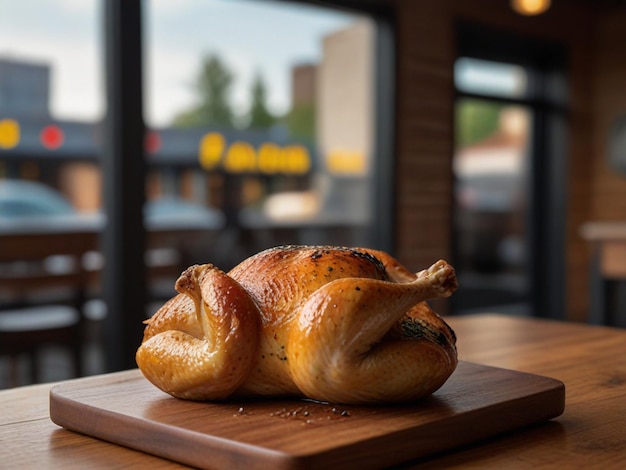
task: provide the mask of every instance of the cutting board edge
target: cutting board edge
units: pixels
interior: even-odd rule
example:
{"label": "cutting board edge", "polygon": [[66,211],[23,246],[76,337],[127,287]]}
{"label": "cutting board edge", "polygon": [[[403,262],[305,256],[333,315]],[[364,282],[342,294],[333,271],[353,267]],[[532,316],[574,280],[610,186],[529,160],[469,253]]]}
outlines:
{"label": "cutting board edge", "polygon": [[[554,388],[542,390],[534,394],[525,396],[515,400],[490,407],[504,413],[513,408],[513,404],[522,402],[531,409],[543,409],[544,412],[535,414],[531,417],[527,414],[521,417],[473,434],[463,433],[451,440],[449,432],[450,424],[466,429],[463,425],[482,418],[486,409],[477,409],[436,423],[403,430],[390,434],[336,448],[310,456],[306,460],[311,468],[317,468],[321,465],[330,465],[335,468],[346,464],[355,465],[360,469],[378,468],[407,463],[428,457],[444,451],[453,450],[460,447],[542,424],[563,414],[565,406],[565,384],[555,379],[551,379],[554,383]],[[394,446],[394,442],[406,441],[411,440],[421,443],[419,447],[408,452],[401,447]],[[374,456],[367,453],[368,449],[378,448],[382,446],[386,449],[384,453],[377,452]],[[438,434],[445,434],[447,439],[446,444],[431,437]],[[545,408],[536,405],[548,403],[553,405]],[[372,446],[374,440],[378,446]],[[345,454],[351,457],[344,458]],[[358,455],[358,459],[353,458]]]}
{"label": "cutting board edge", "polygon": [[[50,418],[52,422],[67,430],[93,437],[118,445],[198,468],[206,468],[206,462],[202,457],[206,456],[207,449],[211,450],[212,458],[211,467],[218,463],[220,468],[232,468],[233,455],[239,456],[236,463],[251,469],[265,469],[269,465],[276,469],[295,470],[303,467],[301,458],[290,454],[215,436],[207,435],[193,431],[180,430],[173,436],[166,425],[108,410],[103,411],[90,405],[83,405],[84,409],[98,410],[109,419],[103,426],[100,420],[93,421],[85,420],[82,413],[77,413],[72,400],[59,394],[57,389],[63,385],[50,389]],[[129,426],[135,429],[137,437],[130,442],[119,437],[115,430],[119,426]],[[185,453],[175,451],[184,447]]]}
{"label": "cutting board edge", "polygon": [[[211,465],[220,468],[230,468],[234,465],[258,468],[294,469],[313,468],[323,465],[359,464],[359,468],[371,468],[425,458],[431,455],[550,420],[563,413],[565,405],[565,386],[560,380],[524,372],[473,363],[467,363],[482,368],[494,369],[521,376],[526,376],[540,384],[538,392],[487,407],[479,408],[445,419],[426,430],[424,425],[399,430],[389,434],[309,453],[285,451],[206,434],[191,430],[181,429],[173,436],[167,425],[136,417],[82,403],[82,413],[75,409],[75,401],[62,395],[65,390],[72,390],[77,381],[57,385],[50,390],[50,418],[56,424],[69,430],[195,467],[206,467],[207,457],[211,459]],[[488,410],[504,413],[519,406],[524,409],[542,409],[543,414],[530,417],[526,412],[505,423],[497,423],[481,433],[462,433],[451,438],[449,430],[452,423],[458,428],[471,428],[473,421],[489,415]],[[136,370],[81,379],[79,386],[84,386],[86,382],[125,382],[142,380],[142,375]],[[121,438],[113,431],[120,426],[134,429],[134,439]],[[403,446],[397,447],[397,443],[409,439],[423,443],[419,449]],[[86,411],[91,410],[99,410],[100,419],[93,421],[83,419]],[[438,441],[431,438],[433,434],[446,437]],[[181,454],[179,448],[184,448],[185,452]],[[381,446],[386,450],[381,453]]]}

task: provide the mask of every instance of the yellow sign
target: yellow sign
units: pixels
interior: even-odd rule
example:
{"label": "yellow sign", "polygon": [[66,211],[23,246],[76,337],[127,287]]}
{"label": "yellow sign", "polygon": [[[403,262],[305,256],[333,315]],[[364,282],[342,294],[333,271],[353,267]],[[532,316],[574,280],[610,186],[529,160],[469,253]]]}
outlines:
{"label": "yellow sign", "polygon": [[335,149],[330,151],[327,157],[327,167],[330,172],[337,173],[363,174],[366,170],[366,163],[365,156],[361,152],[342,149]]}
{"label": "yellow sign", "polygon": [[277,145],[273,143],[263,143],[259,149],[258,154],[258,168],[260,172],[267,174],[271,174],[279,172],[282,165],[283,150]]}
{"label": "yellow sign", "polygon": [[17,121],[10,119],[2,119],[0,122],[0,148],[7,149],[13,148],[19,143],[20,139],[20,127]]}
{"label": "yellow sign", "polygon": [[257,149],[247,142],[241,141],[235,141],[227,148],[225,139],[220,133],[207,133],[201,140],[199,146],[199,161],[202,167],[207,170],[214,169],[221,165],[227,172],[238,173],[260,172],[268,175],[281,173],[286,174],[304,174],[311,169],[311,161],[309,153],[306,147],[298,145],[293,145],[282,147],[274,143],[268,142],[264,143]]}
{"label": "yellow sign", "polygon": [[249,143],[241,141],[235,141],[229,148],[226,154],[223,164],[226,171],[234,173],[252,172],[256,170],[257,167],[256,162],[256,153],[253,147]]}
{"label": "yellow sign", "polygon": [[225,139],[220,133],[209,133],[204,135],[199,144],[199,161],[201,166],[205,169],[214,169],[221,161],[225,146]]}
{"label": "yellow sign", "polygon": [[283,165],[282,171],[287,173],[303,174],[310,170],[311,164],[310,157],[308,151],[305,147],[298,145],[284,147],[283,152],[284,155],[283,160]]}

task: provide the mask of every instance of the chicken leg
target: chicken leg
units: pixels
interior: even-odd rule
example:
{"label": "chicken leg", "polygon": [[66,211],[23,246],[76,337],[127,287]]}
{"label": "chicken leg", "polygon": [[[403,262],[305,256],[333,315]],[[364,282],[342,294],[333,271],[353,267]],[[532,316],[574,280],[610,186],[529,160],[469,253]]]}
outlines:
{"label": "chicken leg", "polygon": [[[352,403],[392,402],[412,400],[429,394],[438,389],[454,370],[457,364],[456,351],[449,346],[454,339],[449,331],[441,330],[442,320],[423,302],[429,299],[449,296],[456,286],[453,269],[446,263],[441,261],[417,275],[411,282],[401,283],[369,279],[340,279],[326,285],[315,292],[303,306],[289,340],[291,376],[298,387],[306,396],[322,401]],[[398,327],[394,336],[393,327]]]}

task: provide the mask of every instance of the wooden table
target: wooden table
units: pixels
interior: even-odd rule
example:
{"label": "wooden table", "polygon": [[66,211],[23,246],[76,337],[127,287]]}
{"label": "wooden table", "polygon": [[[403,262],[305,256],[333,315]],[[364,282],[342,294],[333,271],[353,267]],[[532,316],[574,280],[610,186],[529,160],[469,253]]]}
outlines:
{"label": "wooden table", "polygon": [[[460,359],[553,377],[565,383],[567,393],[565,413],[555,420],[412,464],[412,468],[620,468],[626,460],[626,331],[621,329],[488,314],[448,318],[457,333]],[[131,467],[176,468],[181,466],[168,461],[61,429],[50,421],[48,415],[48,394],[51,384],[43,384],[0,392],[0,468],[92,468]]]}

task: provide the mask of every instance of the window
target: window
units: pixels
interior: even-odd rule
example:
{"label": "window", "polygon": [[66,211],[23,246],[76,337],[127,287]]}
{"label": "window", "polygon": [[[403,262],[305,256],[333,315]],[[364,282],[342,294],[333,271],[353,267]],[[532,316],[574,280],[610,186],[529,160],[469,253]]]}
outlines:
{"label": "window", "polygon": [[238,0],[172,2],[150,0],[145,3],[146,44],[145,97],[146,120],[152,144],[148,149],[150,172],[147,182],[148,199],[175,198],[207,208],[215,214],[217,239],[190,256],[202,261],[210,261],[226,269],[258,250],[285,243],[353,245],[371,244],[368,231],[372,221],[372,173],[374,154],[374,22],[366,16],[294,3]]}
{"label": "window", "polygon": [[459,297],[464,297],[459,303],[465,309],[495,308],[518,312],[529,312],[528,249],[526,226],[528,204],[529,156],[532,114],[528,107],[501,103],[478,98],[458,98],[455,115],[457,131],[453,165],[455,180],[455,215],[454,219],[455,265],[461,279]]}
{"label": "window", "polygon": [[[384,188],[380,174],[390,176],[391,80],[378,80],[394,68],[389,64],[379,68],[377,61],[390,59],[391,44],[388,40],[381,49],[380,23],[386,24],[385,39],[390,39],[388,24],[377,17],[299,2],[228,0],[174,2],[165,0],[115,1],[25,0],[4,5],[0,24],[0,185],[10,179],[41,185],[58,195],[46,210],[75,219],[95,230],[105,228],[101,255],[88,258],[93,268],[103,268],[105,283],[109,285],[105,326],[110,335],[107,353],[109,371],[130,367],[144,317],[143,300],[161,301],[174,293],[172,276],[191,263],[211,262],[226,270],[258,250],[285,243],[389,246],[381,236],[391,231],[385,197],[373,188]],[[138,142],[115,142],[106,123],[120,124],[121,115],[139,117],[138,105],[126,113],[109,86],[136,90],[112,80],[117,65],[133,77],[143,67],[143,103],[146,131],[144,146],[146,161],[126,158],[130,146],[137,155]],[[129,55],[108,46],[129,23],[142,36],[143,63],[128,68]],[[122,155],[130,162],[146,163],[144,218],[137,217],[142,197],[134,199],[133,185],[142,186],[135,173],[110,156]],[[1,215],[0,229],[7,226],[6,220],[26,211],[18,191],[10,191],[20,201]],[[63,225],[59,216],[29,225],[41,230]],[[143,267],[149,273],[149,299],[143,297]],[[146,252],[133,248],[143,245],[140,219],[146,228]],[[26,187],[21,194],[35,194]]]}
{"label": "window", "polygon": [[460,288],[452,300],[453,312],[492,309],[511,313],[563,318],[565,265],[563,244],[566,208],[566,131],[565,118],[567,110],[566,54],[561,46],[518,36],[477,25],[463,23],[457,29],[459,54],[454,69],[457,98],[455,106],[456,139],[453,165],[456,182],[454,193],[455,206],[453,234],[455,263],[460,277]]}
{"label": "window", "polygon": [[[3,279],[0,283],[0,312],[4,324],[11,324],[41,341],[41,325],[53,325],[59,329],[81,324],[82,313],[91,320],[102,320],[104,311],[101,302],[84,303],[86,278],[80,268],[79,249],[87,248],[87,238],[99,265],[102,259],[96,253],[98,233],[104,222],[101,206],[102,181],[99,157],[102,151],[100,127],[105,108],[101,30],[102,16],[100,0],[71,1],[63,0],[25,0],[18,2],[3,2],[0,17],[0,241],[5,249],[0,267]],[[85,369],[71,367],[69,350],[42,343],[35,360],[27,361],[26,348],[17,356],[3,355],[0,359],[0,388],[32,380],[47,381],[64,379],[74,373],[103,371],[100,337],[92,334],[85,348]],[[6,240],[16,240],[12,233],[21,239],[25,235],[50,237],[36,247],[33,242],[28,244],[28,256],[41,252],[41,260],[18,258],[13,245]],[[67,232],[74,230],[81,234],[67,242]],[[23,286],[13,287],[6,279],[23,282]],[[56,276],[55,285],[41,286]],[[29,283],[20,276],[33,275]],[[80,308],[67,310],[68,304]],[[11,382],[11,374],[19,380]],[[29,309],[34,305],[42,309]]]}
{"label": "window", "polygon": [[528,95],[528,74],[523,66],[466,57],[460,57],[455,64],[455,84],[458,90],[464,92],[511,98],[521,98]]}
{"label": "window", "polygon": [[[11,191],[0,191],[8,199],[21,199],[21,208],[54,216],[53,206],[46,204],[45,197],[31,199],[27,208],[21,192],[29,192],[32,185],[41,186],[43,196],[45,189],[68,201],[77,216],[98,211],[100,206],[100,180],[96,156],[100,150],[97,129],[104,110],[103,82],[100,28],[100,1],[94,0],[80,2],[28,0],[21,2],[10,2],[3,6],[0,18],[0,145],[0,186],[8,179],[12,180]],[[11,223],[17,223],[20,213],[15,209],[10,213],[0,213],[0,220],[11,219]]]}
{"label": "window", "polygon": [[[375,23],[369,16],[299,3],[237,0],[175,2],[144,0],[144,118],[147,126],[146,147],[148,169],[146,221],[183,223],[185,218],[201,221],[217,235],[184,255],[185,262],[211,260],[225,269],[258,250],[282,243],[373,245],[378,241],[372,239],[373,175],[376,164],[374,47],[377,33]],[[4,44],[0,58],[0,179],[28,180],[45,186],[67,199],[78,216],[103,217],[101,156],[102,120],[106,108],[103,90],[102,2],[95,0],[80,2],[30,0],[6,6],[0,19],[0,40]]]}

